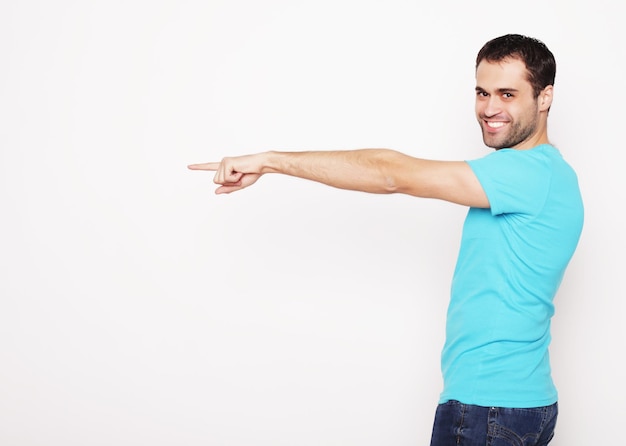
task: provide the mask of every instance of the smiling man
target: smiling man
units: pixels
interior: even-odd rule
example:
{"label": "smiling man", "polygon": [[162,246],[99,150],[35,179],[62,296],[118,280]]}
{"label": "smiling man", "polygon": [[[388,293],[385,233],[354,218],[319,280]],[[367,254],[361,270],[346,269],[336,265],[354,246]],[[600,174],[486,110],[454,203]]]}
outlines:
{"label": "smiling man", "polygon": [[557,416],[557,392],[552,380],[548,350],[550,342],[550,321],[554,311],[553,300],[580,237],[583,223],[583,206],[575,172],[548,139],[547,120],[552,101],[556,65],[553,55],[541,41],[529,37],[510,34],[488,41],[479,52],[476,61],[476,114],[486,146],[497,149],[483,158],[467,161],[440,161],[415,158],[390,149],[366,149],[345,151],[267,152],[188,166],[193,170],[215,171],[216,194],[230,193],[250,186],[266,173],[279,173],[319,182],[338,188],[375,193],[402,193],[419,197],[441,199],[469,207],[452,284],[441,362],[444,384],[435,416],[431,446],[470,445],[547,445],[553,437]]}
{"label": "smiling man", "polygon": [[479,60],[476,71],[477,86],[476,113],[482,132],[484,141],[487,146],[498,149],[504,148],[527,149],[548,143],[547,128],[547,115],[552,102],[555,68],[544,74],[541,80],[533,80],[532,75],[523,60],[509,56],[502,59],[490,59],[486,48],[479,55]]}

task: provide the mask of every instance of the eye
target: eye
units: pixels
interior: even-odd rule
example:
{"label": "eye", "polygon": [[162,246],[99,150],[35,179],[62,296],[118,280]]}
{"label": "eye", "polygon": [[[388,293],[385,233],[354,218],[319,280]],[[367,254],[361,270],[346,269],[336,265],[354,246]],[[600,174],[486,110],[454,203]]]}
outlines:
{"label": "eye", "polygon": [[512,93],[508,92],[504,92],[506,93],[503,93],[503,97],[509,99],[514,97]]}
{"label": "eye", "polygon": [[483,91],[476,91],[476,95],[479,97],[487,97],[489,96],[487,92]]}

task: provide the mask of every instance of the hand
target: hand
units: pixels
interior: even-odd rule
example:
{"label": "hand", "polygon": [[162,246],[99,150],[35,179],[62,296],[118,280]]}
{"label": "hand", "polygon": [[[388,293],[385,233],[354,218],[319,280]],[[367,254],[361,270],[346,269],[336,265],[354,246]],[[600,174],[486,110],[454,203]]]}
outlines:
{"label": "hand", "polygon": [[259,155],[250,155],[246,156],[225,158],[220,162],[213,162],[189,165],[188,168],[193,170],[216,171],[213,182],[220,185],[215,192],[217,194],[226,194],[243,189],[255,183],[261,176],[262,163]]}

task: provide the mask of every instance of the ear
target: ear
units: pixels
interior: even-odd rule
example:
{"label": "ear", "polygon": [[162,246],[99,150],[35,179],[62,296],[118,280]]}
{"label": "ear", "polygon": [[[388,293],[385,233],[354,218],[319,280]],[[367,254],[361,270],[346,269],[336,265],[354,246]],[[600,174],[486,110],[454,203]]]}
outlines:
{"label": "ear", "polygon": [[547,111],[549,110],[552,103],[553,97],[553,86],[548,84],[544,89],[539,95],[538,99],[539,109],[540,112]]}

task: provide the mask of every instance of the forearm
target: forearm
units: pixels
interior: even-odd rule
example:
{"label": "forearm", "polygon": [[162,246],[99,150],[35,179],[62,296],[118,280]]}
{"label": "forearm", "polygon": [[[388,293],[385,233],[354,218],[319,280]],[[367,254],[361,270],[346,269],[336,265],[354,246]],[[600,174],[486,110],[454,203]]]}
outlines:
{"label": "forearm", "polygon": [[399,192],[398,175],[401,171],[400,167],[410,158],[405,155],[389,149],[361,149],[360,150],[338,151],[282,152],[273,151],[262,154],[264,167],[261,173],[278,173],[314,181],[338,188],[373,193],[390,193]]}

